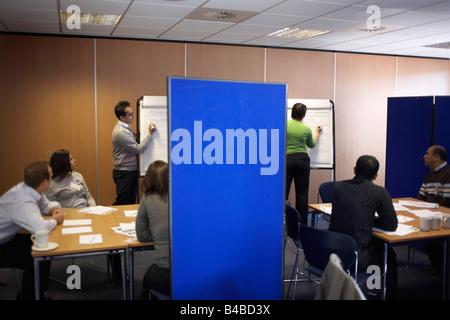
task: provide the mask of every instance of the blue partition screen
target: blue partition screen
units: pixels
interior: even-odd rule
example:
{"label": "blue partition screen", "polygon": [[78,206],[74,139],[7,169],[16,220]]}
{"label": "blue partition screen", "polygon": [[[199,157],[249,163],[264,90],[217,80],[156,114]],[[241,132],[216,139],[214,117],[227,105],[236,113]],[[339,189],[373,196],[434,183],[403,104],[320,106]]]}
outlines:
{"label": "blue partition screen", "polygon": [[434,132],[434,144],[443,146],[447,149],[447,153],[450,153],[450,118],[450,96],[435,96],[435,109]]}
{"label": "blue partition screen", "polygon": [[168,81],[170,197],[172,292],[173,299],[280,299],[282,295],[283,273],[283,223],[284,201],[285,139],[287,84],[247,82],[169,77]]}
{"label": "blue partition screen", "polygon": [[386,147],[386,175],[385,186],[393,198],[404,197],[416,197],[425,175],[428,171],[424,164],[423,157],[431,142],[431,132],[433,100],[433,96],[427,96],[423,97],[402,97],[388,98],[387,138]]}

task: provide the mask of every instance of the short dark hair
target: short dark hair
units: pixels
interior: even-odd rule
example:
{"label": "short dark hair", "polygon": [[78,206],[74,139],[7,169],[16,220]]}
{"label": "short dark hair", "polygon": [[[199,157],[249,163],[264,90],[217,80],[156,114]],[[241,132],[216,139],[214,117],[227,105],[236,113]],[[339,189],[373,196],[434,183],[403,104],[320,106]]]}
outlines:
{"label": "short dark hair", "polygon": [[57,177],[63,178],[70,172],[72,172],[72,170],[70,162],[70,153],[69,151],[64,149],[60,149],[60,150],[54,152],[51,157],[50,161],[50,165],[52,169],[53,173],[53,180]]}
{"label": "short dark hair", "polygon": [[115,113],[116,117],[120,120],[120,116],[126,116],[125,108],[130,106],[130,103],[127,101],[120,101],[116,104],[115,109]]}
{"label": "short dark hair", "polygon": [[377,173],[379,169],[379,164],[378,160],[374,157],[369,155],[363,155],[358,158],[356,165],[355,174],[363,176],[369,179],[372,179]]}
{"label": "short dark hair", "polygon": [[156,160],[150,164],[143,179],[141,188],[144,193],[153,194],[155,193],[160,195],[163,200],[167,199],[169,185],[168,180],[168,164],[164,161],[160,160]]}
{"label": "short dark hair", "polygon": [[432,151],[433,149],[433,155],[438,155],[442,161],[447,161],[447,154],[446,149],[442,146],[438,145],[434,145]]}
{"label": "short dark hair", "polygon": [[298,120],[302,120],[306,114],[307,109],[306,105],[305,105],[301,103],[295,103],[292,108],[291,114],[291,118],[294,119]]}
{"label": "short dark hair", "polygon": [[50,180],[49,166],[47,161],[37,161],[28,165],[24,170],[24,183],[30,187],[34,189],[38,188],[44,180]]}

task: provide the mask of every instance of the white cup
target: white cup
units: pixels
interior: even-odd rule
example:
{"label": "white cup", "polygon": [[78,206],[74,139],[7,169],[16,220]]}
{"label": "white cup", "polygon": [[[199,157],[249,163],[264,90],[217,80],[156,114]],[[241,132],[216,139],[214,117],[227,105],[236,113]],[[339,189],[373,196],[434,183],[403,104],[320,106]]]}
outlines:
{"label": "white cup", "polygon": [[441,217],[439,216],[433,216],[432,218],[431,229],[434,230],[439,230],[440,228]]}
{"label": "white cup", "polygon": [[448,214],[443,214],[443,227],[446,229],[450,229],[450,215]]}
{"label": "white cup", "polygon": [[44,248],[48,246],[49,238],[49,231],[47,230],[40,230],[35,233],[36,234],[31,235],[31,239],[34,243],[34,246],[38,248]]}
{"label": "white cup", "polygon": [[423,231],[430,231],[431,227],[432,221],[431,217],[421,217],[420,220],[420,229]]}

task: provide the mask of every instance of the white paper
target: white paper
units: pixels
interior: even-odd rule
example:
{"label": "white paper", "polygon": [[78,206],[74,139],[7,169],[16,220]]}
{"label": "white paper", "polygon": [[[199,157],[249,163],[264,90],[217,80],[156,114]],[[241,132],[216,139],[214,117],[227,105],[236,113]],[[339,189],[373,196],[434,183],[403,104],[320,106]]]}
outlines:
{"label": "white paper", "polygon": [[331,215],[332,211],[332,207],[326,206],[322,206],[320,207],[322,211],[326,213]]}
{"label": "white paper", "polygon": [[399,200],[399,202],[397,202],[401,205],[408,206],[420,207],[425,208],[438,208],[438,204],[434,203],[427,202],[421,201],[400,200]]}
{"label": "white paper", "polygon": [[402,236],[415,232],[419,231],[421,230],[408,225],[401,224],[399,223],[397,228],[396,231],[388,231],[377,228],[373,228],[373,231],[375,231],[387,234],[387,235],[391,235]]}
{"label": "white paper", "polygon": [[130,222],[132,223],[119,223],[120,228],[124,231],[133,230],[135,229],[135,222]]}
{"label": "white paper", "polygon": [[102,243],[102,235],[100,234],[95,234],[93,235],[81,235],[79,239],[81,245],[82,244],[95,244]]}
{"label": "white paper", "polygon": [[125,210],[124,213],[126,217],[136,217],[137,215],[137,211],[139,210]]}
{"label": "white paper", "polygon": [[399,203],[393,203],[393,204],[395,211],[407,211],[410,210]]}
{"label": "white paper", "polygon": [[63,223],[63,226],[77,226],[86,225],[90,225],[92,224],[92,220],[90,219],[83,219],[69,220],[65,219]]}
{"label": "white paper", "polygon": [[398,218],[398,222],[401,223],[409,222],[415,219],[407,216],[399,215],[396,217]]}
{"label": "white paper", "polygon": [[103,215],[110,213],[117,210],[117,209],[109,207],[101,206],[94,206],[92,207],[87,207],[80,210],[77,212],[88,213]]}
{"label": "white paper", "polygon": [[90,227],[72,227],[70,228],[62,228],[62,234],[68,234],[83,233],[87,233],[92,232],[92,228]]}
{"label": "white paper", "polygon": [[438,216],[442,216],[442,213],[440,212],[436,212],[429,210],[425,209],[421,209],[419,210],[410,210],[409,212],[413,213],[415,215],[420,218],[421,217],[429,217]]}

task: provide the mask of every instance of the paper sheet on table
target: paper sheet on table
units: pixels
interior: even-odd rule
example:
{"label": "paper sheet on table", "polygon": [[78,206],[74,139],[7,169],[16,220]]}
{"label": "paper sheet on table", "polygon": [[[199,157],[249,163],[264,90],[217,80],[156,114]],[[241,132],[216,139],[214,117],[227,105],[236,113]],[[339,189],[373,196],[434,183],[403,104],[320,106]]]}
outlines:
{"label": "paper sheet on table", "polygon": [[63,226],[77,226],[86,225],[90,225],[92,224],[92,220],[90,219],[81,219],[69,220],[65,219],[63,223]]}
{"label": "paper sheet on table", "polygon": [[117,209],[109,207],[101,206],[94,206],[92,207],[87,207],[80,210],[77,212],[88,213],[103,215],[110,213],[117,210]]}
{"label": "paper sheet on table", "polygon": [[438,204],[434,203],[427,202],[421,201],[402,200],[401,200],[400,199],[398,203],[401,204],[399,205],[410,206],[426,208],[438,208]]}
{"label": "paper sheet on table", "polygon": [[326,206],[322,206],[320,207],[322,211],[326,213],[331,215],[332,211],[332,207]]}
{"label": "paper sheet on table", "polygon": [[119,227],[115,227],[111,228],[116,232],[130,237],[136,237],[135,222],[130,222],[132,223],[119,223]]}
{"label": "paper sheet on table", "polygon": [[62,234],[68,234],[83,233],[87,233],[92,232],[92,228],[90,227],[72,227],[70,228],[62,228]]}
{"label": "paper sheet on table", "polygon": [[399,215],[397,217],[399,223],[403,223],[408,222],[413,220],[415,219],[407,216]]}
{"label": "paper sheet on table", "polygon": [[399,203],[393,203],[393,204],[395,211],[407,211],[410,210]]}
{"label": "paper sheet on table", "polygon": [[126,217],[133,217],[137,216],[137,211],[139,210],[125,210],[124,213]]}
{"label": "paper sheet on table", "polygon": [[420,218],[421,217],[430,217],[437,216],[441,217],[442,216],[442,212],[436,212],[429,210],[425,209],[421,209],[419,210],[408,210],[415,215]]}
{"label": "paper sheet on table", "polygon": [[373,231],[375,231],[390,235],[402,236],[421,230],[408,225],[401,224],[399,223],[396,231],[388,231],[373,227]]}
{"label": "paper sheet on table", "polygon": [[102,243],[102,235],[100,234],[96,234],[92,235],[81,235],[79,238],[80,244],[95,244]]}

